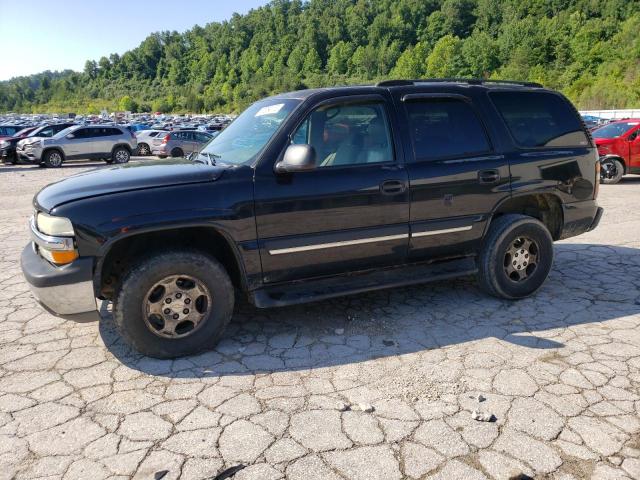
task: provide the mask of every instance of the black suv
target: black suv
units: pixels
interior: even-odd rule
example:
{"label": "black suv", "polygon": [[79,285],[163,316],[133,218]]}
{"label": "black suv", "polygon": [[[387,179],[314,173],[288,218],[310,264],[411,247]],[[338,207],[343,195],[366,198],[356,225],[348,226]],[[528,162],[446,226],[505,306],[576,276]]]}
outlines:
{"label": "black suv", "polygon": [[603,210],[596,204],[599,176],[596,149],[576,110],[562,95],[532,83],[444,80],[388,81],[374,85],[305,90],[275,96],[253,104],[204,148],[193,161],[175,160],[105,169],[68,178],[43,189],[34,197],[35,214],[30,223],[33,242],[22,251],[22,270],[38,300],[56,314],[78,318],[97,317],[95,297],[112,301],[115,322],[123,338],[142,353],[157,357],[174,357],[213,346],[231,318],[236,294],[241,291],[257,308],[289,305],[371,290],[476,274],[483,290],[499,298],[518,299],[533,294],[545,281],[552,265],[554,241],[595,229]]}

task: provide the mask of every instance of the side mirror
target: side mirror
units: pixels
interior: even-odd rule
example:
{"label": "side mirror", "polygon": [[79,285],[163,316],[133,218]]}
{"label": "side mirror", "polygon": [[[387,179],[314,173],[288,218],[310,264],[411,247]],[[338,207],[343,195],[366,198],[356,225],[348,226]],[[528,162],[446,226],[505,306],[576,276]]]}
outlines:
{"label": "side mirror", "polygon": [[72,133],[69,134],[65,137],[68,139],[74,139],[75,137],[76,136]]}
{"label": "side mirror", "polygon": [[275,169],[276,173],[288,173],[301,172],[313,170],[316,168],[316,153],[313,146],[306,144],[294,144],[289,146],[285,152],[282,160],[275,165]]}

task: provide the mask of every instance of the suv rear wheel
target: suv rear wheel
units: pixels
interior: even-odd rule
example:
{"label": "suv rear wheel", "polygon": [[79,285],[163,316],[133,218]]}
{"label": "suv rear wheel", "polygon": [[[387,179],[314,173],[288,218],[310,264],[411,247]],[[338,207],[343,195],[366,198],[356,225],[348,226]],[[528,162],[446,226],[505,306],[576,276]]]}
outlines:
{"label": "suv rear wheel", "polygon": [[148,144],[144,143],[139,143],[138,146],[138,155],[145,156],[147,156],[151,154],[151,150]]}
{"label": "suv rear wheel", "polygon": [[184,153],[182,149],[177,147],[171,151],[171,156],[175,158],[176,157],[183,157],[184,155]]}
{"label": "suv rear wheel", "polygon": [[512,299],[524,298],[532,294],[541,287],[547,278],[553,262],[553,240],[547,228],[539,221],[532,217],[516,214],[508,214],[497,218],[492,222],[478,259],[479,268],[478,277],[481,288],[488,293],[499,298]]}
{"label": "suv rear wheel", "polygon": [[121,164],[129,162],[130,158],[130,154],[128,150],[126,148],[122,147],[116,147],[113,152],[112,154],[112,158],[113,162],[117,164]]}
{"label": "suv rear wheel", "polygon": [[123,280],[116,297],[113,310],[115,324],[122,337],[130,346],[146,355],[157,358],[171,358],[194,353],[214,346],[232,317],[234,301],[234,289],[227,273],[220,263],[214,259],[198,252],[168,251],[143,260],[130,270]]}
{"label": "suv rear wheel", "polygon": [[63,162],[63,158],[61,153],[56,150],[50,150],[44,154],[44,164],[48,167],[57,168],[61,166]]}

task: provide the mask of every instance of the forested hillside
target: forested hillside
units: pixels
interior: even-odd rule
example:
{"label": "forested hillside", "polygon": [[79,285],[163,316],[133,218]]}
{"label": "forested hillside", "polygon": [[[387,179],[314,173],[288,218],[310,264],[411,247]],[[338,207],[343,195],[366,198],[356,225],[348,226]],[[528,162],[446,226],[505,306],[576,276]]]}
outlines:
{"label": "forested hillside", "polygon": [[640,107],[640,0],[356,0],[275,0],[265,6],[221,23],[210,23],[183,33],[163,32],[150,35],[138,47],[123,54],[87,61],[83,72],[44,73],[0,82],[0,111],[55,111],[98,112],[101,108],[150,111],[237,111],[256,99],[277,92],[316,86],[369,82],[383,78],[466,77],[502,78],[537,81],[564,92],[581,108]]}

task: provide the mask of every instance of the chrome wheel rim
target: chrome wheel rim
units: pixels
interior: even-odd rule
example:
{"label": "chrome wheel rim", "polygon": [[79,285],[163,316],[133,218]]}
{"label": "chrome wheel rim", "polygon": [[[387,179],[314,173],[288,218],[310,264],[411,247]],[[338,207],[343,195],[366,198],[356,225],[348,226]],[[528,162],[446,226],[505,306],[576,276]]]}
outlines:
{"label": "chrome wheel rim", "polygon": [[145,145],[141,145],[139,150],[141,155],[148,155],[149,153],[149,147]]}
{"label": "chrome wheel rim", "polygon": [[129,157],[127,152],[124,150],[118,150],[115,154],[115,159],[116,163],[123,163],[127,162]]}
{"label": "chrome wheel rim", "polygon": [[57,152],[52,152],[49,156],[48,158],[49,162],[52,166],[58,166],[62,163],[62,159],[61,155]]}
{"label": "chrome wheel rim", "polygon": [[187,275],[172,275],[164,278],[151,287],[144,298],[143,313],[146,326],[156,335],[163,338],[176,339],[190,336],[204,324],[212,307],[211,296],[209,291],[203,283],[194,277]]}
{"label": "chrome wheel rim", "polygon": [[505,273],[510,280],[516,282],[521,282],[527,279],[536,271],[539,260],[539,248],[537,243],[528,237],[518,237],[512,242],[504,256],[504,269]]}

